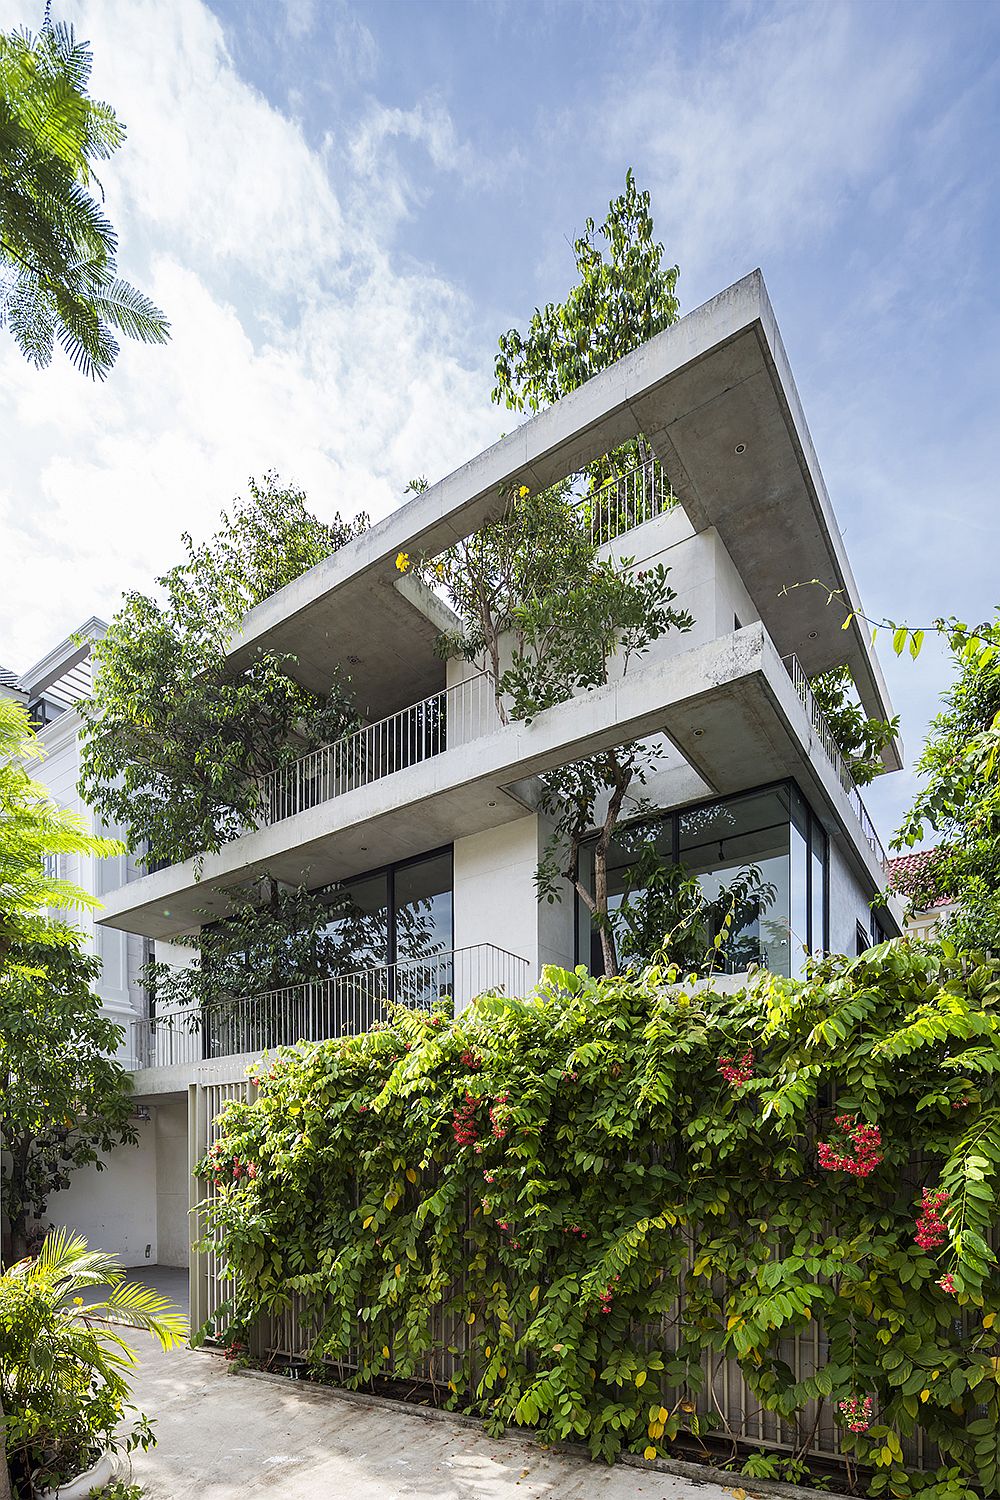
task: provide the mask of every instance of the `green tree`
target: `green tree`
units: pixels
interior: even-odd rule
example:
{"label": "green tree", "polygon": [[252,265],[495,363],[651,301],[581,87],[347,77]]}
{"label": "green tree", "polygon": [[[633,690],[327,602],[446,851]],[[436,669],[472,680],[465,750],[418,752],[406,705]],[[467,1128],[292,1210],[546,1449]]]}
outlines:
{"label": "green tree", "polygon": [[217,848],[258,821],[263,805],[262,775],[322,744],[335,740],[358,724],[344,684],[334,679],[327,694],[314,694],[296,682],[292,657],[263,649],[237,669],[226,652],[245,612],[347,542],[367,526],[367,517],[323,523],[308,511],[304,494],[268,474],[261,483],[251,480],[249,498],[238,500],[210,542],[198,546],[185,534],[186,559],[157,580],[162,602],[140,592],[129,593],[102,640],[94,644],[95,685],[92,697],[82,703],[81,795],[108,822],[125,828],[132,848],[146,848],[148,861],[174,862]]}
{"label": "green tree", "polygon": [[[577,278],[564,300],[535,310],[524,333],[512,328],[500,338],[492,400],[514,411],[539,410],[560,399],[676,321],[680,308],[675,292],[679,269],[664,264],[664,246],[655,239],[649,192],[639,190],[629,168],[623,193],[612,201],[600,227],[590,217],[573,246]],[[600,561],[584,547],[569,560],[553,550],[550,574],[540,580],[515,578],[507,611],[518,635],[505,681],[515,717],[527,719],[573,692],[606,681],[610,654],[641,654],[666,628],[690,629],[692,617],[674,607],[663,567],[636,576],[627,564]],[[542,809],[554,822],[554,830],[536,875],[540,893],[551,902],[560,899],[564,879],[574,886],[599,926],[606,973],[617,973],[615,934],[607,918],[607,853],[631,789],[653,770],[657,753],[649,746],[633,742],[565,767],[545,778]],[[569,485],[554,493],[567,512],[562,524],[577,527],[578,546],[595,508],[607,503],[605,483],[652,456],[641,434],[585,468],[587,502],[569,514]],[[474,556],[469,574],[478,589],[495,575],[488,527],[483,545],[488,558]],[[598,819],[592,888],[580,879],[580,851]],[[546,529],[519,537],[520,549],[541,553],[552,545]]]}
{"label": "green tree", "polygon": [[89,910],[98,904],[95,897],[54,874],[55,855],[115,855],[124,851],[119,841],[88,835],[80,818],[56,806],[43,786],[27,774],[24,762],[41,757],[41,745],[31,726],[26,708],[14,700],[0,696],[0,985],[23,967],[16,950],[34,942],[73,942],[72,929],[52,926],[47,910]]}
{"label": "green tree", "polygon": [[945,709],[933,720],[916,769],[923,782],[894,840],[894,849],[910,848],[933,835],[937,850],[922,865],[907,894],[915,908],[930,906],[941,896],[951,897],[957,905],[947,924],[951,937],[967,946],[1000,955],[1000,650],[1000,621],[994,619],[971,630],[959,622],[948,622],[956,678],[945,695]]}
{"label": "green tree", "polygon": [[88,95],[92,58],[88,43],[77,41],[71,26],[52,21],[47,6],[44,23],[36,35],[24,29],[0,35],[0,328],[6,325],[25,357],[38,367],[49,366],[56,341],[83,374],[103,379],[114,365],[120,348],[115,333],[146,343],[166,342],[169,325],[156,305],[117,274],[117,235],[93,190],[101,191],[93,163],[110,158],[124,141],[125,129],[110,106]]}
{"label": "green tree", "polygon": [[677,320],[680,306],[674,292],[680,268],[663,266],[664,246],[655,240],[649,192],[638,190],[631,169],[627,171],[624,192],[610,204],[608,214],[598,229],[593,218],[586,219],[585,232],[573,242],[578,279],[562,303],[548,303],[533,313],[526,334],[512,328],[499,339],[492,400],[511,409],[537,411],[555,402]]}
{"label": "green tree", "polygon": [[812,678],[809,685],[855,783],[859,786],[867,785],[885,770],[881,752],[897,737],[899,729],[899,715],[888,721],[868,717],[860,703],[850,669],[845,665]]}
{"label": "green tree", "polygon": [[2,1186],[3,1259],[8,1263],[28,1253],[30,1225],[43,1219],[50,1195],[70,1185],[70,1174],[84,1165],[103,1166],[100,1154],[138,1140],[132,1118],[131,1077],[114,1058],[124,1037],[123,1029],[104,1017],[92,986],[100,974],[100,960],[81,952],[78,933],[53,926],[46,938],[12,952],[16,963],[0,986],[0,1132],[5,1146],[0,1179]]}
{"label": "green tree", "polygon": [[[128,1374],[138,1361],[123,1330],[150,1332],[166,1350],[184,1340],[187,1321],[169,1301],[142,1283],[129,1283],[115,1257],[88,1249],[86,1240],[59,1230],[48,1237],[36,1258],[19,1262],[0,1276],[0,1397],[8,1412],[9,1457],[18,1496],[27,1497],[69,1481],[88,1468],[102,1451],[129,1452],[154,1441],[149,1421],[130,1408]],[[89,1294],[85,1315],[81,1308],[82,1294]]]}

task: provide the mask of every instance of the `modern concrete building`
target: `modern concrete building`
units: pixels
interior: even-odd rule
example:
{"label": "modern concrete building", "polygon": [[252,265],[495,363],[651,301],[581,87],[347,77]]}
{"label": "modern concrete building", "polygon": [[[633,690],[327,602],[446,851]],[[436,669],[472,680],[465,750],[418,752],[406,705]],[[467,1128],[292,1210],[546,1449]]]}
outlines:
{"label": "modern concrete building", "polygon": [[[817,578],[856,609],[860,600],[761,276],[754,272],[412,500],[251,611],[230,647],[236,665],[261,645],[289,653],[304,684],[324,689],[339,666],[364,688],[367,727],[269,777],[262,823],[213,854],[155,871],[105,892],[101,932],[166,945],[226,912],[229,890],[259,876],[334,893],[356,915],[357,951],[326,983],[241,1001],[220,1018],[156,1018],[135,1022],[136,1096],[165,1124],[154,1132],[153,1195],[133,1199],[135,1223],[121,1236],[173,1264],[188,1237],[184,1175],[210,1139],[210,1117],[262,1047],[370,1024],[388,997],[425,1001],[447,991],[459,1007],[490,985],[523,990],[545,965],[600,962],[588,915],[568,887],[557,904],[538,903],[533,876],[550,828],[538,808],[539,777],[571,761],[641,737],[662,744],[661,768],[642,790],[657,812],[643,815],[643,838],[696,875],[711,895],[752,862],[774,892],[740,934],[743,958],[796,974],[809,950],[855,951],[859,942],[898,932],[899,907],[871,905],[883,885],[885,852],[809,688],[810,677],[846,662],[868,714],[886,720],[893,714],[878,661],[857,618],[846,631],[822,588],[788,586]],[[668,632],[626,670],[614,662],[607,683],[539,714],[530,724],[500,721],[491,682],[464,662],[443,662],[434,650],[439,632],[455,623],[442,599],[394,565],[398,553],[430,557],[471,534],[498,509],[509,486],[548,487],[641,433],[657,457],[625,477],[594,511],[602,548],[637,568],[662,561],[694,628]],[[612,890],[620,892],[630,854],[623,844],[612,863]],[[193,1281],[195,1318],[207,1311],[200,1270]],[[899,745],[884,751],[887,771],[901,766]]]}

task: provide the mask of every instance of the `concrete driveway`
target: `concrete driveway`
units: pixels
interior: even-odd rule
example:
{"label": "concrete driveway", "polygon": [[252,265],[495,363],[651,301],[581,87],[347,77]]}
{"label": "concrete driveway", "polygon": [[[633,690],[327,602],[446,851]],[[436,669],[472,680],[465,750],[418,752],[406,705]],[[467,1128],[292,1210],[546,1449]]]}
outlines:
{"label": "concrete driveway", "polygon": [[252,1495],[281,1500],[394,1500],[398,1497],[455,1500],[663,1500],[733,1500],[733,1490],[711,1483],[622,1466],[610,1469],[573,1456],[542,1452],[531,1440],[515,1438],[491,1440],[478,1429],[441,1416],[431,1418],[366,1399],[234,1375],[220,1356],[184,1349],[164,1353],[148,1339],[136,1345],[140,1363],[134,1386],[135,1403],[156,1420],[157,1447],[133,1458],[134,1477],[154,1500],[239,1500]]}

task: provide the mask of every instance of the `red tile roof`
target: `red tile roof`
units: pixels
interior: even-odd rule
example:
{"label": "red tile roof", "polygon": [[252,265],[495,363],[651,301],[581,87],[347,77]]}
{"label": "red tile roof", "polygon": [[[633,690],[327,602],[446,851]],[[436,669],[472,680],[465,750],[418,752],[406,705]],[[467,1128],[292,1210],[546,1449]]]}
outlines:
{"label": "red tile roof", "polygon": [[[887,865],[888,882],[890,887],[900,894],[909,895],[925,867],[932,861],[939,851],[935,848],[918,851],[890,859]],[[933,901],[927,909],[949,905],[953,899],[950,895],[941,895]]]}

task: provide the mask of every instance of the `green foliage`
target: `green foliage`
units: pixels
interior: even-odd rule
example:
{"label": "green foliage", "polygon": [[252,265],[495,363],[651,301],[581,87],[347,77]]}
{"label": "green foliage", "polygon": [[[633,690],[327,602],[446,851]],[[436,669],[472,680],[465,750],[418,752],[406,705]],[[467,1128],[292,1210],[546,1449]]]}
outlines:
{"label": "green foliage", "polygon": [[[281,887],[276,881],[267,880],[227,891],[229,910],[224,918],[206,921],[198,930],[177,940],[197,953],[197,963],[180,966],[156,961],[145,966],[141,976],[161,1013],[187,1007],[224,1012],[229,1002],[343,974],[357,966],[359,955],[380,953],[385,938],[382,917],[355,904],[347,890],[316,892]],[[413,959],[429,952],[433,937],[426,910],[419,904],[412,904],[396,913],[397,943]]]}
{"label": "green foliage", "polygon": [[[438,640],[441,655],[469,660],[491,676],[500,720],[530,721],[546,709],[608,681],[613,660],[623,669],[669,629],[687,631],[694,625],[690,614],[674,607],[675,594],[663,565],[635,572],[630,558],[602,559],[592,538],[588,506],[579,503],[566,482],[534,495],[525,485],[503,496],[500,516],[441,557],[421,563],[426,581],[443,589],[461,627]],[[569,880],[601,923],[607,973],[617,971],[613,934],[607,924],[606,858],[610,841],[630,789],[643,781],[657,760],[655,749],[632,742],[562,768],[543,778],[542,809],[555,823],[537,873],[538,892],[551,902],[561,898],[563,879]],[[580,880],[580,850],[601,808],[601,827],[596,845],[594,890]]]}
{"label": "green foliage", "polygon": [[625,887],[620,903],[608,913],[614,934],[619,962],[624,972],[640,970],[655,959],[662,966],[674,966],[683,973],[706,976],[719,971],[742,972],[761,961],[759,943],[745,936],[745,930],[760,919],[774,902],[777,892],[773,884],[763,881],[760,870],[753,864],[737,872],[728,886],[723,886],[714,898],[707,898],[698,877],[689,874],[683,865],[662,860],[653,843],[644,839],[641,824],[630,837],[640,841],[638,859],[626,870]]}
{"label": "green foliage", "polygon": [[[0,1277],[0,1409],[5,1414],[7,1451],[16,1499],[27,1500],[41,1487],[53,1487],[90,1467],[100,1452],[147,1448],[154,1439],[149,1421],[130,1407],[128,1373],[137,1361],[126,1340],[109,1326],[109,1321],[153,1334],[166,1350],[186,1337],[185,1321],[168,1301],[140,1283],[127,1283],[115,1257],[87,1250],[87,1241],[60,1231],[49,1236],[36,1259],[17,1263]],[[80,1293],[108,1287],[107,1295],[94,1297],[83,1312]]]}
{"label": "green foliage", "polygon": [[155,304],[116,274],[117,235],[91,188],[103,196],[92,163],[110,158],[124,141],[125,129],[109,105],[91,99],[87,92],[93,58],[87,43],[77,41],[71,26],[52,22],[47,12],[37,36],[23,29],[0,36],[0,324],[8,328],[25,357],[38,367],[48,367],[56,340],[83,374],[104,379],[120,352],[115,332],[146,343],[166,343],[169,325]]}
{"label": "green foliage", "polygon": [[1000,954],[1000,762],[997,757],[1000,738],[1000,625],[996,619],[973,630],[951,621],[950,640],[956,676],[946,695],[944,710],[934,719],[916,769],[924,781],[894,841],[894,848],[912,847],[931,835],[938,841],[934,857],[924,862],[907,894],[916,909],[932,905],[941,895],[952,897],[959,904],[946,925],[955,942]]}
{"label": "green foliage", "polygon": [[52,925],[46,939],[12,949],[11,962],[0,984],[0,1136],[4,1144],[0,1180],[2,1189],[3,1255],[8,1262],[27,1253],[30,1223],[43,1218],[50,1195],[69,1186],[71,1172],[87,1164],[102,1167],[100,1153],[137,1139],[132,1121],[131,1078],[114,1058],[125,1033],[102,1014],[101,1002],[91,989],[100,972],[100,960],[81,952],[78,933]]}
{"label": "green foliage", "polygon": [[96,898],[71,883],[53,875],[47,857],[61,855],[116,855],[123,851],[121,843],[88,835],[80,818],[56,806],[45,788],[29,776],[23,763],[42,756],[42,747],[30,724],[26,707],[11,699],[0,696],[0,987],[10,970],[12,947],[41,940],[51,943],[69,937],[69,929],[50,925],[46,909],[87,910],[97,905]]}
{"label": "green foliage", "polygon": [[347,542],[367,526],[367,520],[321,522],[307,510],[304,494],[268,474],[261,484],[250,480],[250,496],[222,515],[220,529],[209,543],[198,547],[184,535],[187,560],[156,580],[164,601],[130,592],[103,640],[94,643],[95,685],[92,699],[82,702],[81,795],[107,822],[126,828],[132,848],[147,847],[149,861],[174,862],[210,851],[254,825],[261,811],[261,775],[352,730],[358,724],[344,685],[334,681],[326,695],[313,694],[296,681],[291,657],[263,649],[234,665],[226,650],[245,612]]}
{"label": "green foliage", "polygon": [[624,193],[612,202],[600,228],[588,217],[584,234],[573,241],[578,280],[562,304],[549,303],[532,314],[526,335],[513,328],[500,337],[492,400],[511,409],[537,411],[561,398],[677,320],[679,305],[674,292],[680,269],[663,267],[664,246],[655,241],[649,193],[638,191],[631,168],[627,171]]}
{"label": "green foliage", "polygon": [[[199,1169],[217,1185],[204,1210],[209,1245],[236,1274],[234,1300],[219,1314],[218,1334],[241,1339],[261,1315],[286,1312],[296,1297],[315,1321],[311,1363],[363,1387],[382,1374],[447,1381],[447,1404],[483,1416],[495,1432],[510,1424],[535,1427],[542,1441],[584,1440],[594,1455],[665,1452],[681,1431],[706,1432],[722,1422],[704,1388],[706,1362],[736,1361],[756,1405],[787,1419],[801,1412],[806,1445],[817,1402],[828,1402],[842,1423],[845,1450],[876,1473],[872,1491],[896,1496],[1000,1494],[1000,1277],[992,1248],[1000,1151],[1000,966],[940,945],[899,942],[813,964],[804,981],[759,972],[745,992],[729,997],[680,984],[674,969],[603,981],[551,968],[528,1000],[483,997],[458,1019],[401,1012],[380,1032],[283,1051],[261,1070],[255,1099],[226,1107],[219,1143]],[[875,1166],[855,1175],[821,1168],[818,1146],[843,1132],[833,1116],[853,1116],[879,1131]],[[915,1241],[922,1187],[948,1190],[943,1244],[922,1250]],[[934,1476],[907,1476],[902,1444],[921,1430],[947,1466]],[[784,1341],[816,1328],[821,1363],[795,1374]],[[872,1398],[868,1430],[849,1433],[838,1403]],[[727,1083],[722,1064],[750,1056],[747,1071]]]}
{"label": "green foliage", "polygon": [[888,721],[868,718],[858,699],[850,668],[842,665],[810,680],[810,688],[857,785],[867,785],[884,771],[882,752],[899,734],[899,715]]}

